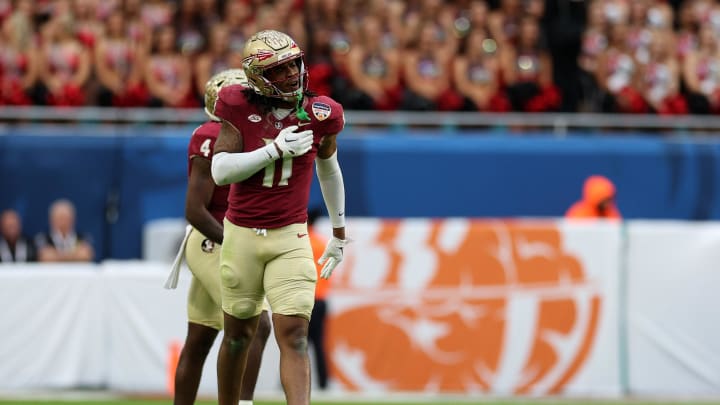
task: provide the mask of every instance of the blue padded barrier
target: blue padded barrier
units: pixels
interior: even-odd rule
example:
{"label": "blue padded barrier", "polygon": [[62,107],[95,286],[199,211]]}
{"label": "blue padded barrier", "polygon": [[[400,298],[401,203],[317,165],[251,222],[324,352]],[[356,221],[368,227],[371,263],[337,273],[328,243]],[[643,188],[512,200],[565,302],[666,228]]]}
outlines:
{"label": "blue padded barrier", "polygon": [[[505,132],[455,133],[425,131],[410,133],[395,129],[385,131],[350,128],[339,137],[340,156],[347,192],[347,215],[353,216],[400,217],[531,217],[560,216],[580,195],[583,180],[590,174],[603,174],[614,180],[618,189],[618,204],[625,218],[652,218],[697,220],[720,219],[720,210],[718,206],[720,141],[646,136],[640,134],[590,135],[571,135],[562,139],[541,133],[528,133],[509,136]],[[26,233],[33,234],[47,227],[47,207],[55,198],[65,197],[75,202],[78,210],[78,229],[92,234],[99,258],[140,258],[142,226],[148,221],[159,218],[183,216],[186,185],[186,146],[193,127],[108,127],[79,125],[75,127],[7,127],[0,138],[0,209],[17,208],[23,216]],[[322,197],[315,181],[311,194],[311,205],[322,205]]]}

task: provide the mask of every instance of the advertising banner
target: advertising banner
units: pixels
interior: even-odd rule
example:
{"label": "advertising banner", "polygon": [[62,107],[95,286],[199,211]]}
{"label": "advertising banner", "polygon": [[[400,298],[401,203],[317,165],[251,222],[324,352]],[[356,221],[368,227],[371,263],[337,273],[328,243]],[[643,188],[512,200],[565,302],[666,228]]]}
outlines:
{"label": "advertising banner", "polygon": [[717,290],[720,285],[720,227],[713,223],[694,223],[675,221],[634,221],[628,232],[628,291],[629,381],[633,393],[641,395],[670,395],[677,396],[720,395],[720,328],[717,323],[720,318],[720,295]]}
{"label": "advertising banner", "polygon": [[354,220],[348,225],[354,239],[342,268],[333,275],[331,295],[330,352],[333,375],[346,389],[364,391],[467,392],[530,395],[574,393],[583,394],[615,394],[619,391],[617,367],[617,269],[619,258],[619,229],[613,226],[604,227],[572,226],[552,221],[493,221],[458,219],[437,220],[409,219],[394,221]]}
{"label": "advertising banner", "polygon": [[[675,396],[720,396],[720,329],[715,327],[720,300],[716,287],[720,284],[720,226],[716,223],[633,221],[621,225],[544,220],[420,219],[392,219],[349,218],[348,234],[353,240],[346,249],[346,257],[331,278],[328,300],[327,348],[331,392],[349,395],[395,393],[525,396],[584,396],[615,397],[625,394]],[[125,392],[164,395],[172,392],[174,372],[187,329],[186,300],[192,274],[184,268],[177,290],[162,289],[169,270],[169,263],[142,261],[107,261],[100,264],[36,264],[0,266],[0,302],[6,309],[0,316],[0,390],[99,387]],[[257,394],[280,394],[279,353],[272,334],[267,344],[257,386]],[[220,335],[207,359],[200,388],[201,396],[216,396],[216,358]],[[330,230],[326,221],[318,229]]]}
{"label": "advertising banner", "polygon": [[100,286],[101,276],[94,264],[57,264],[49,266],[41,266],[30,264],[0,264],[0,306],[4,308],[0,317],[0,389],[55,388],[78,386],[93,386],[103,384],[106,379],[106,331],[104,320],[105,303]]}

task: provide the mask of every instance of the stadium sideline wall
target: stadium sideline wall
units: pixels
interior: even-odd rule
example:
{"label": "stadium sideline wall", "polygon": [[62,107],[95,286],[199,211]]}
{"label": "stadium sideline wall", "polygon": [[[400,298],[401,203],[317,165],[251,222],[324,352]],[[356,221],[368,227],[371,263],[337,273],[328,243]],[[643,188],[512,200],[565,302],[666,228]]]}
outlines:
{"label": "stadium sideline wall", "polygon": [[[383,220],[374,218],[350,218],[348,222],[354,241],[331,279],[327,336],[332,392],[350,398],[394,392],[422,394],[459,393],[473,399],[490,395],[509,396],[619,397],[626,394],[659,398],[720,397],[720,328],[716,321],[720,298],[717,294],[720,222],[652,221],[631,220],[625,223],[582,223],[551,220],[472,220],[464,218]],[[84,387],[102,387],[126,393],[168,394],[175,362],[186,330],[185,302],[191,274],[182,271],[178,290],[163,290],[170,263],[146,261],[105,261],[99,264],[28,264],[0,266],[0,305],[8,309],[0,318],[0,347],[0,391]],[[277,344],[272,340],[267,344],[258,384],[258,394],[280,392]],[[212,396],[216,391],[216,343],[205,366],[200,393]]]}

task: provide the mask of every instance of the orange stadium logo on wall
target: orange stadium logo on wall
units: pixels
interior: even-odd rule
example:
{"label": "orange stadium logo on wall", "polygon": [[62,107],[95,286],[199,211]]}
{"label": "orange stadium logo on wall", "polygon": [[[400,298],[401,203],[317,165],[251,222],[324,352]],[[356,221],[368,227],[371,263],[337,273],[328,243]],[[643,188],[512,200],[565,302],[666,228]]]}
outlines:
{"label": "orange stadium logo on wall", "polygon": [[558,394],[582,368],[592,350],[599,322],[602,297],[597,286],[587,278],[581,260],[564,250],[562,234],[552,222],[477,221],[453,219],[440,221],[409,220],[397,221],[371,221],[353,229],[361,236],[349,251],[342,270],[333,275],[333,305],[329,325],[329,357],[333,377],[347,389],[356,390],[504,393],[517,395]]}

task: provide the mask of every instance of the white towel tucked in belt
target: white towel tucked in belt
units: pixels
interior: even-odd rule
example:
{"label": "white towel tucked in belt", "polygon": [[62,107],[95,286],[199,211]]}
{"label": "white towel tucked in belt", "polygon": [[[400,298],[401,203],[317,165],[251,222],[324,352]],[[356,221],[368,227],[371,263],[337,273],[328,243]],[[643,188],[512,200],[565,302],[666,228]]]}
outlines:
{"label": "white towel tucked in belt", "polygon": [[165,283],[164,288],[167,289],[175,289],[177,286],[181,267],[185,252],[186,245],[190,234],[193,229],[191,225],[187,225],[186,228],[184,237],[180,245],[179,250],[173,262],[170,273]]}

